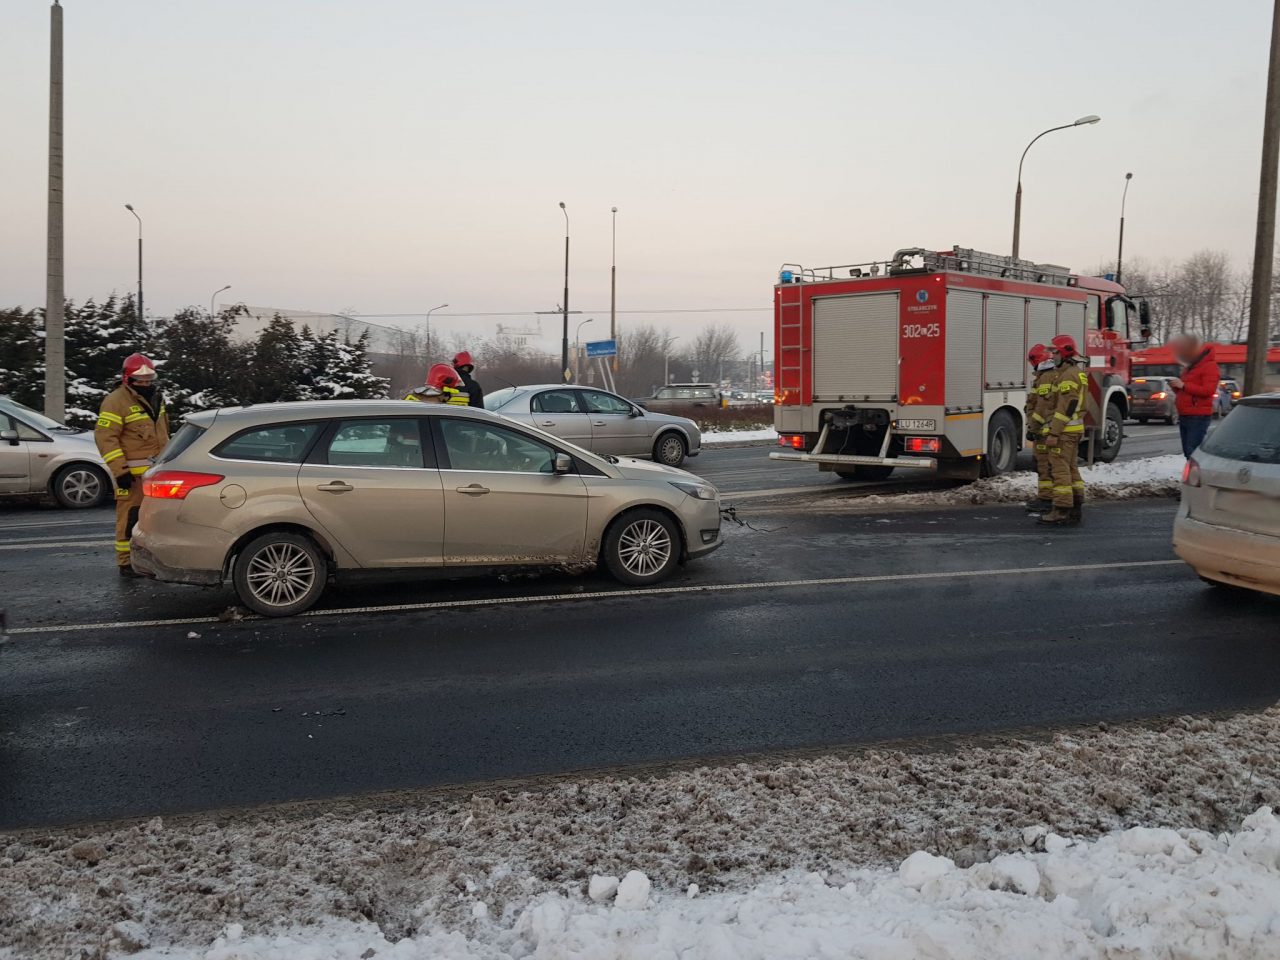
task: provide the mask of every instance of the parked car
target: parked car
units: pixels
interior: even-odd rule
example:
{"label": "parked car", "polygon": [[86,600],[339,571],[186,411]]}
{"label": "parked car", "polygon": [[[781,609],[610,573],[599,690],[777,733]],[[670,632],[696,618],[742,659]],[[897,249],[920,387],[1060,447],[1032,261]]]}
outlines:
{"label": "parked car", "polygon": [[604,455],[650,458],[667,466],[679,466],[685,459],[700,454],[701,433],[696,423],[686,418],[646,410],[631,402],[607,391],[589,387],[544,384],[532,386],[510,387],[485,395],[485,408],[524,423],[528,423],[585,449]]}
{"label": "parked car", "polygon": [[683,561],[708,554],[720,545],[720,499],[715,487],[684,471],[635,460],[598,456],[547,433],[480,409],[393,401],[319,401],[192,413],[142,482],[144,497],[131,543],[133,569],[163,581],[199,584],[232,583],[245,607],[265,616],[287,616],[315,605],[331,576],[357,570],[418,569],[457,574],[543,567],[585,570],[601,564],[620,582],[642,586],[660,582]]}
{"label": "parked car", "polygon": [[646,409],[656,411],[684,410],[695,407],[718,407],[720,403],[720,392],[714,384],[706,383],[673,383],[660,388],[650,397],[637,401]]}
{"label": "parked car", "polygon": [[1219,382],[1219,386],[1214,405],[1214,416],[1219,417],[1225,416],[1231,411],[1242,396],[1242,392],[1237,382],[1233,379],[1224,379]]}
{"label": "parked car", "polygon": [[1175,393],[1167,383],[1170,378],[1153,376],[1134,379],[1129,385],[1130,411],[1129,415],[1144,425],[1152,419],[1162,419],[1168,424],[1174,424],[1178,422]]}
{"label": "parked car", "polygon": [[104,503],[113,496],[109,470],[99,454],[91,432],[81,431],[64,425],[7,397],[0,396],[0,494],[11,495],[51,496],[62,507],[73,509],[90,508]]}
{"label": "parked car", "polygon": [[1207,582],[1280,595],[1280,395],[1270,394],[1241,399],[1237,406],[1209,436],[1188,461],[1184,471],[1181,504],[1175,520],[1173,535],[1174,550]]}

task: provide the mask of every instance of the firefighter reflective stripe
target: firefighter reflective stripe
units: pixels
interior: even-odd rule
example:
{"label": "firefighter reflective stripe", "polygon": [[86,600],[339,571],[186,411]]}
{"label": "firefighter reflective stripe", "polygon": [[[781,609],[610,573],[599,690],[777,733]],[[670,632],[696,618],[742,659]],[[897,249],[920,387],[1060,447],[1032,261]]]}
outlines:
{"label": "firefighter reflective stripe", "polygon": [[1069,422],[1070,418],[1065,414],[1059,411],[1055,411],[1054,416],[1055,420],[1060,420],[1064,422]]}
{"label": "firefighter reflective stripe", "polygon": [[469,406],[469,396],[453,388],[446,387],[442,389],[447,398],[447,403],[452,405]]}
{"label": "firefighter reflective stripe", "polygon": [[1045,423],[1045,418],[1037,412],[1032,412],[1032,419],[1041,424]]}
{"label": "firefighter reflective stripe", "polygon": [[148,466],[131,466],[129,469],[130,473],[135,476],[140,476],[146,473],[151,468]]}
{"label": "firefighter reflective stripe", "polygon": [[124,456],[124,451],[120,447],[103,454],[103,460],[108,463],[109,463]]}
{"label": "firefighter reflective stripe", "polygon": [[148,414],[140,412],[128,414],[124,419],[123,422],[127,424],[141,420],[145,420],[149,418]]}
{"label": "firefighter reflective stripe", "polygon": [[100,412],[97,423],[97,427],[106,429],[121,424],[122,420],[118,415],[106,411]]}
{"label": "firefighter reflective stripe", "polygon": [[130,540],[115,541],[115,551],[118,553],[127,553],[130,549]]}

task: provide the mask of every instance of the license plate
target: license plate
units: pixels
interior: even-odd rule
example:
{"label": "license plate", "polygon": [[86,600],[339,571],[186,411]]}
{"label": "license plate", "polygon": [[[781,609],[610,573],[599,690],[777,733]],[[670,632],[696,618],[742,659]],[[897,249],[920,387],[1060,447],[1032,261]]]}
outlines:
{"label": "license plate", "polygon": [[896,428],[900,431],[936,431],[936,419],[898,419]]}

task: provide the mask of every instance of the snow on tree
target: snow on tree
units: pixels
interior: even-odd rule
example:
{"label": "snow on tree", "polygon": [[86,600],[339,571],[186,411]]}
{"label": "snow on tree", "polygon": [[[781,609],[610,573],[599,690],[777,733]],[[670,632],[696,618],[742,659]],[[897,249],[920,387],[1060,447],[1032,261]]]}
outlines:
{"label": "snow on tree", "polygon": [[43,351],[42,320],[39,311],[11,308],[0,311],[0,395],[7,395],[18,402],[37,408],[43,406]]}

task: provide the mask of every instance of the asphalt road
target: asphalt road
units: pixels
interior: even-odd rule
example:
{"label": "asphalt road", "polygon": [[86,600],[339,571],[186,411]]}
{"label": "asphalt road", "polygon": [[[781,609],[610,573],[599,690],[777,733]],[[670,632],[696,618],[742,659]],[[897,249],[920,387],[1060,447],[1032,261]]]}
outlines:
{"label": "asphalt road", "polygon": [[[1094,505],[1083,529],[1046,532],[1013,507],[966,508],[877,515],[809,515],[801,497],[792,511],[772,509],[765,530],[730,528],[722,551],[685,569],[667,588],[623,591],[602,577],[359,584],[335,592],[320,615],[284,621],[210,622],[232,600],[229,592],[117,581],[107,546],[24,549],[15,534],[66,537],[95,519],[8,510],[0,548],[0,576],[15,633],[0,655],[0,827],[204,809],[767,750],[1260,706],[1280,698],[1280,650],[1273,630],[1280,601],[1212,591],[1172,558],[1167,537],[1174,506],[1166,500]],[[141,618],[192,618],[196,623],[112,623]],[[44,519],[71,527],[20,527]]]}

